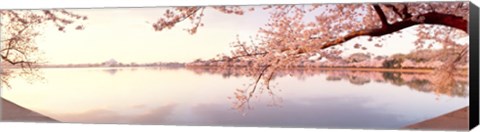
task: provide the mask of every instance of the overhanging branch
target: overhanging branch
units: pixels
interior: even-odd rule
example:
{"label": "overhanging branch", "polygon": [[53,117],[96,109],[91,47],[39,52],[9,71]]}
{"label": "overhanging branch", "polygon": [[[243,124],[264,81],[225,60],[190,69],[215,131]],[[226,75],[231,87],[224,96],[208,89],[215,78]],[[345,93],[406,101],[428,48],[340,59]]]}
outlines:
{"label": "overhanging branch", "polygon": [[[416,25],[425,24],[429,24],[442,25],[455,28],[463,31],[468,33],[467,26],[469,22],[461,17],[449,14],[445,14],[436,12],[432,12],[417,16],[394,23],[387,26],[383,26],[380,28],[367,29],[358,31],[352,32],[344,36],[331,41],[326,42],[321,45],[321,49],[323,49],[343,43],[352,39],[356,37],[363,36],[381,36],[396,32],[409,27]],[[311,39],[316,39],[315,37]]]}

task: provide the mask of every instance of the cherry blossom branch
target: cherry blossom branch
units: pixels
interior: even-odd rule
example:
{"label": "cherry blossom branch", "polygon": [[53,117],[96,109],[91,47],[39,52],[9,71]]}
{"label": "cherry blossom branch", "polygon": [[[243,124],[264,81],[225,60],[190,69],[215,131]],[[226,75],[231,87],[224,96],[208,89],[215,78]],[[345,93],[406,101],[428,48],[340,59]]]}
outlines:
{"label": "cherry blossom branch", "polygon": [[[37,56],[38,48],[35,44],[34,39],[40,34],[37,30],[39,26],[51,24],[60,31],[65,32],[66,27],[73,24],[78,20],[86,20],[88,17],[75,14],[65,10],[51,9],[53,10],[0,10],[0,16],[2,19],[0,25],[2,29],[0,42],[1,44],[0,54],[1,60],[5,62],[1,65],[12,65],[21,68],[21,71],[13,71],[6,69],[2,69],[0,73],[2,77],[0,82],[10,88],[8,82],[8,78],[14,76],[21,76],[28,80],[42,78],[35,72],[37,69],[36,64],[38,64],[41,57]],[[83,26],[77,24],[76,30],[82,30]]]}
{"label": "cherry blossom branch", "polygon": [[199,10],[204,8],[206,7],[194,7],[192,8],[187,8],[185,9],[181,8],[177,8],[177,10],[180,10],[181,14],[179,15],[174,15],[172,11],[168,10],[167,11],[164,15],[167,18],[162,18],[160,19],[155,23],[153,25],[155,31],[161,31],[166,28],[169,29],[175,26],[176,24],[194,16]]}
{"label": "cherry blossom branch", "polygon": [[[468,26],[468,21],[458,16],[453,15],[434,12],[432,12],[413,17],[409,19],[391,24],[385,27],[379,28],[369,29],[352,32],[347,35],[325,43],[321,45],[320,49],[325,49],[342,43],[352,39],[356,37],[363,36],[381,36],[402,30],[403,29],[416,25],[423,24],[432,24],[443,25],[455,28],[463,31],[468,33],[467,24]],[[314,37],[311,38],[315,39]]]}

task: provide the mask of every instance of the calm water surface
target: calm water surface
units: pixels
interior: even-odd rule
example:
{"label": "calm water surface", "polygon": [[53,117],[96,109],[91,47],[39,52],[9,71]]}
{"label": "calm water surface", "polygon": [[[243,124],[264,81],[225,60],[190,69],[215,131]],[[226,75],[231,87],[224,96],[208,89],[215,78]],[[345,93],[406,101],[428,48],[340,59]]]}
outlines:
{"label": "calm water surface", "polygon": [[228,72],[218,73],[206,70],[134,68],[119,68],[115,69],[103,68],[76,68],[55,69],[41,69],[45,80],[31,84],[26,83],[20,79],[12,79],[12,89],[2,89],[2,96],[20,105],[63,122],[88,123],[114,123],[180,125],[249,126],[337,128],[399,128],[455,110],[463,107],[468,106],[468,82],[466,87],[445,91],[429,88],[428,75],[364,72],[325,71],[308,73],[303,71],[281,74],[273,80],[271,89],[257,89],[249,100],[241,107],[235,107],[238,102],[235,92],[246,88],[249,83],[253,82],[252,78]]}

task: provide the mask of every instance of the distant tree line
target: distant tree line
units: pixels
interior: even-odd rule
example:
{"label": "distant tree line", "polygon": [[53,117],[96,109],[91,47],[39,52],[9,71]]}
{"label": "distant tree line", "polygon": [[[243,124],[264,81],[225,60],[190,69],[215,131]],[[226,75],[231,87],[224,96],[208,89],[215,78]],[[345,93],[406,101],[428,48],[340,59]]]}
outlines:
{"label": "distant tree line", "polygon": [[[293,64],[294,67],[361,67],[384,68],[436,68],[441,66],[447,61],[452,59],[459,52],[454,49],[419,49],[406,54],[399,53],[388,56],[375,56],[370,53],[353,53],[347,57],[335,56],[327,57],[319,59],[298,61],[296,64]],[[194,67],[197,66],[210,66],[212,67],[224,65],[224,61],[212,59],[208,60],[197,59],[190,63],[186,64],[186,66]],[[253,64],[248,61],[242,61],[238,60],[231,64],[231,66],[236,67],[247,67]],[[460,67],[469,64],[465,61],[458,63]]]}

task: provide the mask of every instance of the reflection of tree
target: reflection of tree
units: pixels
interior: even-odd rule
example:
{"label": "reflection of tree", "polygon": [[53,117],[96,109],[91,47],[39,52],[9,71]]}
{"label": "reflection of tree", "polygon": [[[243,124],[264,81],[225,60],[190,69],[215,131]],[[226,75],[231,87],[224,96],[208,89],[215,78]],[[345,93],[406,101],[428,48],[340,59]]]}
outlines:
{"label": "reflection of tree", "polygon": [[[269,106],[275,107],[280,106],[280,102],[282,102],[280,97],[276,96],[275,92],[275,86],[269,84],[273,81],[278,77],[282,77],[291,74],[298,74],[295,72],[286,73],[282,72],[275,72],[272,70],[270,70],[266,67],[260,70],[262,72],[257,73],[258,70],[247,67],[237,67],[233,68],[225,67],[185,67],[198,75],[207,74],[215,74],[220,75],[224,78],[237,77],[246,77],[253,78],[252,83],[248,84],[241,88],[237,88],[234,93],[234,97],[229,97],[229,99],[233,99],[233,108],[245,114],[247,110],[252,108],[249,103],[251,99],[258,98],[266,92],[271,99]],[[264,81],[268,79],[270,81]],[[277,90],[281,89],[276,89]]]}
{"label": "reflection of tree", "polygon": [[419,91],[425,92],[429,92],[428,86],[432,85],[430,84],[432,83],[428,80],[424,79],[417,79],[413,80],[405,84],[407,85],[411,88],[412,88]]}
{"label": "reflection of tree", "polygon": [[[296,68],[294,69],[280,69],[275,72],[275,75],[271,76],[272,81],[280,77],[291,76],[301,80],[308,77],[321,74],[328,74],[326,80],[331,81],[342,80],[346,80],[354,84],[360,85],[369,83],[373,81],[378,82],[386,82],[398,86],[402,86],[406,85],[418,91],[429,92],[434,92],[441,94],[452,96],[466,96],[466,87],[468,87],[468,76],[465,75],[464,71],[448,71],[430,70],[430,72],[383,72],[361,71],[333,70],[325,71],[325,70],[310,68]],[[257,77],[253,84],[247,86],[257,87],[261,85],[269,88],[265,83],[260,83],[255,86],[254,84],[258,83],[258,75],[248,71],[248,68],[232,68],[210,67],[203,67],[199,68],[193,67],[187,67],[188,69],[193,71],[197,74],[221,74],[224,78],[235,77]]]}
{"label": "reflection of tree", "polygon": [[112,69],[107,69],[103,70],[103,71],[108,73],[112,75],[115,75],[119,69],[120,71],[121,69],[114,68]]}
{"label": "reflection of tree", "polygon": [[348,77],[350,78],[348,79],[350,83],[357,85],[363,85],[369,83],[370,83],[370,79],[365,77],[354,76],[350,76],[352,77]]}
{"label": "reflection of tree", "polygon": [[[232,108],[236,110],[237,110],[245,115],[248,111],[249,110],[253,109],[253,108],[250,104],[251,99],[258,98],[262,95],[265,91],[264,87],[254,87],[252,90],[248,91],[250,87],[251,86],[247,87],[245,88],[247,89],[236,89],[234,93],[234,98],[229,97],[229,99],[234,99],[232,102]],[[282,102],[282,98],[276,95],[270,87],[266,89],[269,97],[270,97],[270,102],[267,106],[274,107],[280,107]],[[260,90],[257,93],[256,90]]]}
{"label": "reflection of tree", "polygon": [[[369,75],[380,74],[383,79],[377,82],[386,82],[394,85],[401,86],[405,85],[412,89],[423,92],[433,92],[439,94],[450,96],[456,96],[463,97],[468,96],[467,90],[468,86],[468,78],[467,76],[452,72],[444,72],[422,73],[423,74],[417,73],[412,73],[390,72],[378,72]],[[343,78],[351,78],[351,76],[360,76],[354,74],[343,74],[347,76]],[[371,77],[364,76],[368,74],[362,74],[363,77],[368,78],[377,78],[374,76],[369,76]],[[448,74],[446,75],[439,75],[441,74]]]}
{"label": "reflection of tree", "polygon": [[[437,72],[437,70],[431,70],[431,72],[383,72],[361,71],[337,70],[325,70],[310,68],[297,68],[293,69],[280,69],[275,72],[275,74],[272,74],[270,80],[275,82],[275,79],[280,77],[291,76],[301,80],[313,76],[321,74],[327,74],[326,81],[337,81],[344,80],[356,85],[362,85],[370,83],[373,81],[383,83],[387,83],[398,86],[407,86],[411,89],[422,92],[431,93],[442,95],[464,97],[468,96],[468,76],[460,73],[460,71],[446,72]],[[268,93],[268,95],[272,97],[272,106],[279,106],[281,102],[281,98],[275,95],[274,90],[279,90],[281,89],[276,89],[267,83],[259,83],[260,79],[258,74],[254,74],[247,67],[235,68],[209,67],[187,67],[188,69],[193,71],[197,74],[214,74],[221,75],[225,78],[234,77],[256,77],[252,83],[243,88],[236,89],[234,93],[233,102],[233,108],[243,112],[252,108],[249,103],[253,98],[260,97],[265,89]],[[440,79],[442,83],[438,83]]]}
{"label": "reflection of tree", "polygon": [[403,85],[405,82],[404,83],[404,79],[401,78],[401,73],[388,72],[384,72],[383,75],[384,79],[391,82],[393,84],[399,86]]}
{"label": "reflection of tree", "polygon": [[343,78],[339,77],[333,76],[328,76],[326,79],[326,80],[331,81],[339,81]]}
{"label": "reflection of tree", "polygon": [[[460,81],[455,77],[460,76],[455,72],[448,70],[446,71],[439,71],[435,72],[435,77],[432,82],[432,87],[436,87],[432,89],[434,89],[435,93],[440,94],[463,96],[467,96],[468,92],[467,94],[468,81]],[[462,77],[468,79],[468,76],[464,76]]]}

